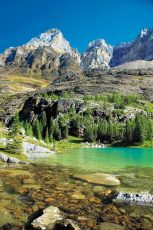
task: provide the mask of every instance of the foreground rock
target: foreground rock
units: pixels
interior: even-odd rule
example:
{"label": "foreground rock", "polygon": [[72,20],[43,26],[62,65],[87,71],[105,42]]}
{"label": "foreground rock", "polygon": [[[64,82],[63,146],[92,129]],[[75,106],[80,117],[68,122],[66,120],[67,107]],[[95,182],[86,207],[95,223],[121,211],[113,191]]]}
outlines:
{"label": "foreground rock", "polygon": [[9,156],[3,153],[0,153],[0,160],[3,162],[9,163],[22,164],[28,164],[28,162],[22,161],[17,159],[17,158]]}
{"label": "foreground rock", "polygon": [[58,208],[53,206],[49,206],[49,207],[43,210],[43,215],[42,215],[33,221],[31,225],[33,228],[34,229],[50,230],[55,229],[60,229],[79,230],[79,228],[72,220],[68,219],[63,219],[65,218],[65,214],[61,212]]}
{"label": "foreground rock", "polygon": [[101,223],[100,226],[99,224],[97,230],[124,230],[125,228],[124,227],[117,224],[110,223],[106,222],[103,222],[105,223]]}
{"label": "foreground rock", "polygon": [[106,174],[102,173],[95,173],[91,174],[78,174],[74,176],[77,179],[79,179],[87,181],[87,182],[99,185],[103,185],[116,186],[120,184],[120,182],[116,177],[115,175]]}
{"label": "foreground rock", "polygon": [[149,194],[148,192],[144,193],[138,193],[134,194],[130,193],[121,193],[121,192],[117,195],[116,200],[120,201],[131,202],[137,202],[139,204],[153,204],[153,195]]}
{"label": "foreground rock", "polygon": [[32,222],[32,224],[31,224],[34,229],[53,229],[55,226],[56,222],[63,219],[63,215],[61,214],[59,209],[56,207],[51,206],[43,210],[43,215],[39,217]]}
{"label": "foreground rock", "polygon": [[45,154],[48,154],[49,155],[54,153],[54,151],[50,151],[50,150],[44,147],[33,144],[27,142],[23,142],[23,145],[24,153],[27,157],[31,159],[35,158],[35,153],[37,158],[38,156],[39,158],[44,157]]}

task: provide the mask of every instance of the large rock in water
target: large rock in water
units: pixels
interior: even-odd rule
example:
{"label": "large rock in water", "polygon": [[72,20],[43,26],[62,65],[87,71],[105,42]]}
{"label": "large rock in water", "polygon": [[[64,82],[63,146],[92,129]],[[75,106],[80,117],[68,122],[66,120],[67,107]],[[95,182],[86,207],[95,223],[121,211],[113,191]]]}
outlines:
{"label": "large rock in water", "polygon": [[96,184],[99,185],[103,185],[116,186],[120,184],[120,182],[116,177],[115,175],[106,174],[102,173],[93,173],[89,174],[78,174],[74,175],[75,178],[86,181],[90,183]]}
{"label": "large rock in water", "polygon": [[60,210],[56,207],[51,206],[43,210],[43,215],[39,217],[32,222],[32,224],[31,224],[34,229],[41,229],[43,230],[48,229],[52,229],[54,228],[56,223],[58,222],[56,221],[62,220],[64,216],[61,214]]}
{"label": "large rock in water", "polygon": [[116,200],[116,201],[127,202],[135,202],[139,204],[148,204],[152,205],[153,203],[153,195],[151,195],[151,194],[147,192],[141,193],[123,193],[121,192],[117,195]]}
{"label": "large rock in water", "polygon": [[43,210],[43,215],[42,215],[36,219],[31,223],[31,227],[32,225],[33,229],[46,230],[64,229],[73,230],[78,230],[80,229],[76,223],[74,223],[74,221],[64,218],[67,216],[59,210],[59,208],[53,206],[49,206],[49,207]]}

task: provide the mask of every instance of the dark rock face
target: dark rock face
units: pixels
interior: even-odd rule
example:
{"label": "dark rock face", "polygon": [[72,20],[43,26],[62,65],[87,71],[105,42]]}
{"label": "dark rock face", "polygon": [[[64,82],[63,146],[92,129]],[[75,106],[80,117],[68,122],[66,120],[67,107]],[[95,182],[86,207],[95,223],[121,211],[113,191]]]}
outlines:
{"label": "dark rock face", "polygon": [[64,113],[68,112],[69,109],[72,108],[76,110],[78,112],[80,112],[81,111],[83,106],[84,106],[84,101],[77,99],[79,100],[75,99],[76,100],[72,99],[68,99],[62,98],[58,100],[57,103],[57,113]]}
{"label": "dark rock face", "polygon": [[42,76],[46,77],[48,76],[53,77],[57,77],[61,74],[59,73],[64,73],[68,71],[71,71],[80,72],[80,67],[76,60],[69,54],[66,54],[60,55],[53,50],[52,48],[48,47],[38,47],[37,49],[31,50],[25,49],[21,47],[20,49],[22,50],[22,54],[17,52],[19,48],[14,49],[10,51],[10,53],[8,57],[6,57],[5,62],[6,67],[9,69],[17,68],[17,72],[33,74],[32,73],[42,74]]}
{"label": "dark rock face", "polygon": [[105,111],[101,109],[96,108],[94,109],[93,110],[92,115],[98,117],[102,118],[106,118],[108,121],[109,115],[109,114],[105,109]]}
{"label": "dark rock face", "polygon": [[51,116],[56,117],[58,114],[63,113],[67,113],[72,107],[77,113],[80,112],[81,112],[84,105],[84,103],[82,100],[76,99],[70,99],[62,98],[58,100],[45,99],[37,96],[33,96],[35,97],[29,97],[26,101],[24,105],[22,111],[21,109],[20,115],[23,120],[33,121],[34,120],[41,115],[44,110],[49,120]]}
{"label": "dark rock face", "polygon": [[1,104],[0,105],[0,120],[6,123],[7,125],[10,122],[11,118],[15,115],[18,110],[20,111],[22,108],[26,100],[29,96],[35,94],[33,93],[25,93],[23,94],[18,94],[14,96],[13,96],[7,100],[6,100]]}

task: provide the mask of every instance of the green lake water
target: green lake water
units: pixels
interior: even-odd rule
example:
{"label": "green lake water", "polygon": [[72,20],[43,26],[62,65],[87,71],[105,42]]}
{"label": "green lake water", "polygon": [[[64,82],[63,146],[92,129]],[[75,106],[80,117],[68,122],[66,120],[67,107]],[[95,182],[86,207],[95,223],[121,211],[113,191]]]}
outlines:
{"label": "green lake water", "polygon": [[76,171],[76,173],[81,172],[85,173],[87,172],[91,173],[102,172],[116,175],[120,180],[122,185],[118,186],[118,191],[127,192],[149,192],[153,195],[153,149],[149,148],[90,148],[84,148],[80,149],[73,149],[65,151],[65,153],[61,153],[52,155],[47,159],[42,160],[38,160],[39,162],[44,163],[48,165],[58,165],[71,168]]}
{"label": "green lake water", "polygon": [[[26,222],[31,214],[50,205],[56,206],[62,209],[65,208],[65,211],[69,213],[71,219],[78,217],[78,211],[81,216],[90,220],[86,223],[82,222],[83,229],[90,229],[90,225],[95,230],[96,223],[96,219],[103,215],[103,209],[105,208],[99,200],[98,192],[102,192],[109,189],[124,192],[148,192],[153,194],[153,149],[133,148],[101,148],[97,149],[91,148],[84,148],[80,149],[71,149],[67,150],[63,153],[59,153],[48,155],[48,153],[44,159],[42,154],[39,154],[31,156],[35,163],[34,165],[5,165],[1,164],[0,171],[0,226],[6,223],[22,224]],[[120,181],[120,185],[114,186],[101,185],[87,182],[77,179],[75,175],[89,174],[87,175],[98,173],[96,172],[114,174]],[[146,220],[147,228],[144,229],[153,229],[153,220],[151,219],[153,215],[153,207],[148,207],[136,205],[125,205],[123,207],[128,215],[133,217],[146,216],[149,218],[149,226],[146,218],[142,219],[142,224]],[[112,222],[111,210],[107,217],[109,222]],[[124,214],[120,215],[119,223],[122,223],[122,221]]]}
{"label": "green lake water", "polygon": [[127,167],[144,168],[153,168],[153,149],[149,148],[96,148],[98,149],[90,148],[84,148],[80,149],[74,149],[68,150],[64,153],[56,154],[52,155],[49,159],[43,160],[40,161],[45,162],[48,164],[54,164],[66,166],[78,169],[83,169],[89,171],[97,172],[98,171],[103,171],[108,172],[117,171],[122,169],[126,169]]}

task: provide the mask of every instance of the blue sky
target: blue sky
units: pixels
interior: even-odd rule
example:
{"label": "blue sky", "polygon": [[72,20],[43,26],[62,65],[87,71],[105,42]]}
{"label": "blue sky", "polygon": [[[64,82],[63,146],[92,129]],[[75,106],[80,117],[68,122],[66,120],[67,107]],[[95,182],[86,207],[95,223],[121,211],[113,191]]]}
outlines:
{"label": "blue sky", "polygon": [[79,51],[84,51],[90,41],[99,38],[104,38],[109,44],[115,45],[123,41],[124,42],[130,41],[135,38],[141,29],[145,27],[149,28],[153,28],[153,0],[75,0],[1,0],[0,7],[0,52],[1,52],[8,47],[13,46],[21,45],[25,43],[33,37],[51,28],[59,28],[63,33],[66,39],[70,41],[70,43],[73,47],[77,47]]}

